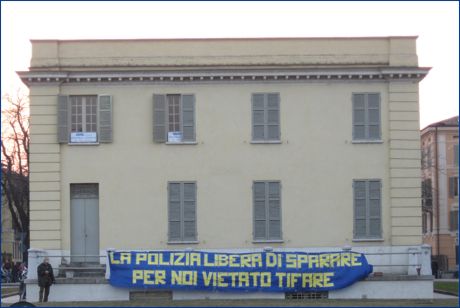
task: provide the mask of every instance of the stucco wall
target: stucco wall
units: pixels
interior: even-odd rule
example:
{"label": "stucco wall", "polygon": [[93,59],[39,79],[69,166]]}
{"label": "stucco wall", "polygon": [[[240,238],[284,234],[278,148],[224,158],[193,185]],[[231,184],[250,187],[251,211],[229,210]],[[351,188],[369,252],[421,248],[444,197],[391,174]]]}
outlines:
{"label": "stucco wall", "polygon": [[[167,244],[167,181],[193,180],[197,182],[197,227],[199,248],[240,248],[265,246],[252,243],[252,181],[257,180],[280,180],[282,185],[282,228],[284,242],[272,246],[291,247],[361,245],[417,245],[421,243],[420,176],[420,153],[417,81],[404,80],[392,81],[367,79],[342,81],[240,81],[157,83],[153,82],[87,83],[38,83],[30,85],[31,105],[31,247],[47,249],[70,249],[70,183],[99,183],[100,248],[184,248]],[[180,42],[162,41],[116,42],[64,42],[50,41],[34,42],[33,69],[44,70],[63,69],[65,61],[76,61],[72,69],[102,70],[97,66],[85,67],[96,61],[107,61],[114,73],[125,64],[113,60],[111,56],[136,59],[144,55],[169,56],[175,61],[183,61],[176,45],[186,44],[192,54],[213,64],[211,53],[233,57],[245,65],[257,65],[243,59],[245,55],[255,58],[263,50],[268,57],[286,56],[292,66],[297,66],[296,55],[308,58],[318,67],[329,62],[310,56],[330,54],[347,69],[361,69],[344,51],[358,58],[364,54],[383,54],[389,59],[368,64],[416,66],[415,38],[373,38],[368,39],[335,39],[279,40],[279,48],[270,49],[276,40],[254,41],[252,50],[246,41],[232,41],[235,47],[227,48],[228,40]],[[57,94],[108,94],[113,96],[113,143],[89,146],[57,144]],[[193,93],[196,97],[196,145],[175,145],[155,144],[152,139],[152,97],[154,93]],[[378,178],[382,180],[382,212],[383,240],[375,242],[352,242],[353,222],[352,179]],[[251,144],[251,94],[255,92],[279,92],[281,99],[281,144]],[[379,92],[381,96],[382,143],[364,144],[352,143],[352,96],[353,92]],[[108,46],[106,58],[100,58],[98,49]],[[216,63],[233,64],[221,58]],[[278,59],[277,65],[286,64]]]}

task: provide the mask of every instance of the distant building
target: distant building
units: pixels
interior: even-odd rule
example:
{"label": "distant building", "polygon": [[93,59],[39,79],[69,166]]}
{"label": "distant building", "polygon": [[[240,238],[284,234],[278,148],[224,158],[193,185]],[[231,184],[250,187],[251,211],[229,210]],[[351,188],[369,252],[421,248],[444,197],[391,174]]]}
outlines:
{"label": "distant building", "polygon": [[447,271],[458,270],[458,210],[459,200],[458,196],[459,186],[458,176],[459,164],[459,143],[458,116],[427,125],[421,132],[422,166],[422,176],[423,242],[431,245],[434,264],[434,270]]}
{"label": "distant building", "polygon": [[[30,71],[18,73],[30,90],[31,115],[30,166],[31,255],[49,254],[57,268],[62,260],[76,264],[106,263],[106,249],[218,250],[231,252],[272,250],[277,251],[338,251],[352,249],[367,254],[375,271],[385,274],[343,290],[329,292],[329,298],[398,297],[429,298],[433,295],[429,254],[422,245],[418,84],[430,69],[417,66],[416,37],[371,37],[367,38],[292,38],[218,39],[33,41]],[[174,291],[173,298],[211,295]],[[121,298],[129,298],[129,290],[116,290]],[[78,293],[92,295],[92,288]],[[55,299],[65,293],[51,292]],[[99,293],[109,297],[113,290]],[[271,297],[285,298],[281,292]]]}
{"label": "distant building", "polygon": [[14,262],[22,261],[23,257],[23,253],[22,249],[23,247],[21,239],[21,233],[17,231],[14,227],[12,216],[10,210],[6,201],[6,197],[2,191],[1,214],[1,248],[2,260],[10,259]]}

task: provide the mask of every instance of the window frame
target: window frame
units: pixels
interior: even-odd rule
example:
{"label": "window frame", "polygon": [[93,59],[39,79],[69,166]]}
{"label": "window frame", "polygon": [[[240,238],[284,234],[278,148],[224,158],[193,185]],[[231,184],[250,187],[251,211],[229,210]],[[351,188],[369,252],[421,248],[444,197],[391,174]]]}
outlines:
{"label": "window frame", "polygon": [[[281,144],[281,92],[252,92],[251,95],[251,144]],[[254,124],[254,95],[264,95],[264,125],[263,123],[264,129],[264,139],[255,139],[254,128],[256,124]],[[277,121],[278,131],[278,139],[269,139],[268,135],[268,126],[276,124],[268,124],[268,112],[275,109],[269,109],[268,104],[268,95],[277,95],[278,101],[278,117]]]}
{"label": "window frame", "polygon": [[[282,207],[282,185],[280,180],[254,180],[252,183],[252,218],[253,230],[252,243],[280,243],[284,242],[283,238]],[[270,238],[270,230],[269,203],[270,199],[268,196],[269,193],[267,188],[270,183],[277,183],[279,186],[279,217],[280,231],[279,238]],[[266,235],[264,239],[260,238],[256,238],[256,222],[255,189],[255,183],[264,183],[265,187],[264,205],[265,213],[265,235]]]}
{"label": "window frame", "polygon": [[[194,145],[198,144],[196,134],[196,95],[193,93],[176,93],[171,92],[167,93],[154,93],[154,95],[163,95],[165,98],[165,117],[164,121],[165,129],[165,141],[158,143],[163,143],[167,145]],[[169,118],[170,115],[169,110],[169,97],[175,96],[179,96],[179,123],[180,131],[182,135],[182,140],[177,142],[168,140],[169,126],[170,123]],[[184,113],[183,106],[183,97],[187,95],[193,97],[193,140],[184,140],[184,126],[183,111]]]}
{"label": "window frame", "polygon": [[[353,241],[383,241],[383,219],[382,210],[383,188],[383,183],[381,179],[377,178],[372,178],[368,179],[353,179],[352,189],[353,191]],[[356,228],[356,191],[355,184],[358,182],[366,182],[365,200],[365,204],[366,214],[365,218],[366,222],[366,235],[358,235]],[[379,193],[380,197],[379,200],[379,218],[380,222],[379,235],[375,236],[370,235],[370,223],[371,219],[376,219],[376,217],[370,217],[370,204],[369,183],[371,182],[379,182]]]}
{"label": "window frame", "polygon": [[[100,121],[99,117],[100,109],[99,105],[100,95],[94,94],[81,94],[76,95],[68,95],[68,112],[67,116],[68,120],[68,135],[69,140],[68,145],[95,145],[99,144],[100,138],[99,126],[100,127],[99,121]],[[73,115],[72,104],[73,104],[72,99],[78,97],[85,98],[85,103],[82,102],[82,112],[81,114],[82,120],[81,124],[82,128],[82,132],[91,132],[96,133],[96,142],[72,142],[71,133],[78,133],[77,131],[73,131],[73,126],[74,124],[72,119]],[[86,109],[87,105],[86,98],[93,97],[95,98],[96,111],[95,114],[96,119],[95,123],[96,127],[96,131],[86,131],[86,118],[87,114]]]}
{"label": "window frame", "polygon": [[[383,143],[382,134],[382,97],[381,92],[352,92],[351,96],[352,108],[352,142],[357,144],[362,143]],[[371,124],[368,118],[368,113],[369,109],[368,104],[368,99],[369,95],[378,95],[378,109],[379,115],[378,130],[379,134],[378,138],[369,138],[369,126],[376,124]],[[364,126],[364,138],[356,138],[355,128],[356,124],[355,123],[355,95],[364,95],[365,99],[364,100],[364,121],[362,125]]]}
{"label": "window frame", "polygon": [[[197,181],[168,181],[167,184],[167,244],[195,244],[199,243],[198,239],[197,218],[198,214],[197,199],[198,199],[197,192]],[[189,239],[184,237],[184,221],[185,223],[183,212],[184,214],[184,195],[183,190],[184,184],[195,184],[195,190],[194,194],[195,198],[195,209],[194,226],[195,230],[194,239]],[[171,227],[170,206],[171,202],[170,187],[171,184],[180,184],[180,230],[181,235],[179,239],[171,239]]]}

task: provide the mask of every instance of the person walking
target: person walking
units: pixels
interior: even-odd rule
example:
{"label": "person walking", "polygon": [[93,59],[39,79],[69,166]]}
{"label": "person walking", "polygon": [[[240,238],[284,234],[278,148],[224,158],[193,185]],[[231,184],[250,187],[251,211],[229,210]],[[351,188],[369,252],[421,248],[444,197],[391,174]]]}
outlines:
{"label": "person walking", "polygon": [[55,282],[55,278],[53,272],[52,266],[49,263],[49,258],[45,257],[42,263],[38,266],[37,270],[38,282],[40,288],[39,295],[39,302],[47,302],[50,290],[51,285]]}

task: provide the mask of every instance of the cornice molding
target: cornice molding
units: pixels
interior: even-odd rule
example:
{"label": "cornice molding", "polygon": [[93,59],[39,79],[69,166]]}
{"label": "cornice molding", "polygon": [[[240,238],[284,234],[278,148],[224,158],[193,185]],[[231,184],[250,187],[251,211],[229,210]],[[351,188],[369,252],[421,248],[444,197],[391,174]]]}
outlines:
{"label": "cornice molding", "polygon": [[76,72],[42,71],[27,71],[17,72],[22,81],[27,85],[56,84],[107,83],[118,83],[122,82],[139,83],[171,83],[214,82],[234,82],[238,81],[253,82],[263,82],[268,81],[275,82],[298,81],[341,81],[350,80],[354,81],[369,80],[379,81],[398,80],[411,80],[419,82],[426,76],[431,68],[416,67],[412,68],[387,68],[355,69],[300,69],[282,70],[276,69],[254,70],[232,70],[228,69],[210,70],[146,71],[80,71]]}

